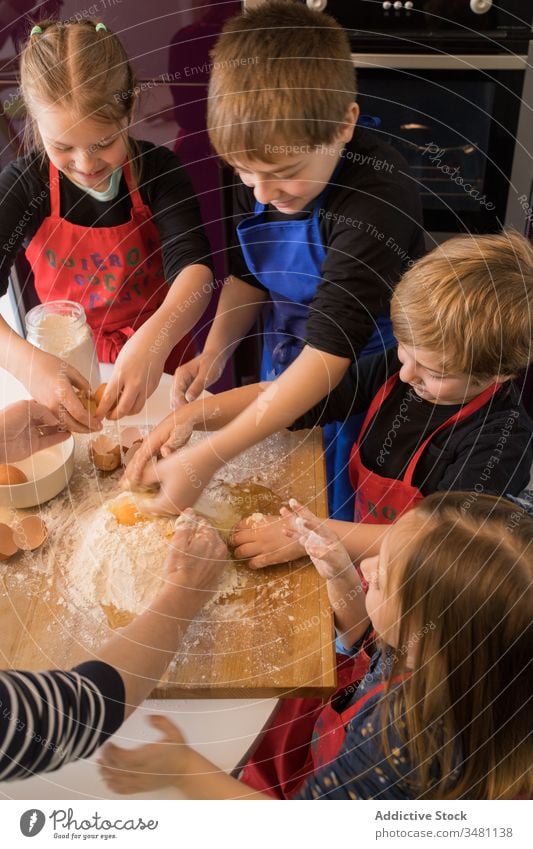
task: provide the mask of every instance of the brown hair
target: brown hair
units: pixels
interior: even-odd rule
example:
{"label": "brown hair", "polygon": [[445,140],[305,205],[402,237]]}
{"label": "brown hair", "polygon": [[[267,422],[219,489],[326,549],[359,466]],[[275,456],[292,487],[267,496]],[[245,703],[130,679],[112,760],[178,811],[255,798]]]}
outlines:
{"label": "brown hair", "polygon": [[[88,117],[118,125],[125,119],[131,122],[137,91],[135,76],[119,38],[107,29],[96,30],[96,21],[86,19],[78,22],[63,22],[51,20],[39,22],[42,33],[30,36],[21,54],[21,90],[27,109],[27,118],[25,130],[25,146],[27,151],[38,150],[45,156],[43,145],[33,114],[34,107],[39,104],[58,105],[71,111],[74,118]],[[135,176],[139,178],[138,149],[133,139],[126,135],[127,148]]]}
{"label": "brown hair", "polygon": [[218,154],[231,163],[237,157],[273,162],[276,156],[269,151],[270,143],[282,143],[293,146],[321,146],[333,142],[355,96],[355,78],[348,37],[334,19],[327,15],[308,9],[305,5],[277,0],[261,5],[229,20],[211,54],[213,64],[210,81],[208,105],[208,124],[210,140]]}
{"label": "brown hair", "polygon": [[[410,523],[403,549],[392,557],[396,598],[399,603],[398,649],[392,654],[388,694],[382,703],[384,729],[391,718],[399,736],[406,745],[413,768],[410,776],[417,798],[456,798],[489,799],[512,798],[531,791],[531,750],[526,743],[531,725],[527,668],[531,662],[533,607],[531,586],[533,567],[533,519],[521,508],[505,500],[481,494],[472,502],[466,493],[434,493],[407,515],[416,519],[417,534]],[[399,687],[393,683],[393,676],[413,670]],[[387,757],[394,763],[387,731],[383,737]]]}
{"label": "brown hair", "polygon": [[442,354],[444,368],[454,373],[469,374],[481,380],[496,376],[511,376],[524,369],[533,358],[532,340],[533,318],[533,246],[522,236],[515,232],[504,232],[497,235],[457,236],[440,245],[414,264],[399,281],[392,298],[391,311],[395,336],[401,343],[430,350]]}

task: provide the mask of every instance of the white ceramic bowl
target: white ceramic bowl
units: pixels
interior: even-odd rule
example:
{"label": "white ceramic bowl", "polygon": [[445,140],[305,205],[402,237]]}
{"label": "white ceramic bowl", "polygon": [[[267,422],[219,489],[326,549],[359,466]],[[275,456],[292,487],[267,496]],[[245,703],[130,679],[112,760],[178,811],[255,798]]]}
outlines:
{"label": "white ceramic bowl", "polygon": [[31,507],[45,503],[61,492],[68,484],[74,469],[74,440],[71,435],[67,440],[57,445],[38,452],[25,459],[11,464],[17,467],[26,474],[28,481],[24,483],[13,485],[0,485],[0,505],[5,507],[22,508]]}

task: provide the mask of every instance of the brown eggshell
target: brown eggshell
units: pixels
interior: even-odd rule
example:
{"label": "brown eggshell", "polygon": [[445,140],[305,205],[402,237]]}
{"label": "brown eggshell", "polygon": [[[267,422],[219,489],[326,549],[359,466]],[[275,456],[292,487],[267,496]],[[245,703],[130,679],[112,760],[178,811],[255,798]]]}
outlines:
{"label": "brown eggshell", "polygon": [[13,538],[13,531],[9,526],[3,523],[0,523],[0,561],[4,561],[8,559],[18,551],[18,547]]}
{"label": "brown eggshell", "polygon": [[126,468],[134,456],[141,446],[142,442],[134,442],[124,453],[123,458],[123,462]]}
{"label": "brown eggshell", "polygon": [[141,443],[143,440],[143,435],[139,429],[135,427],[128,427],[120,432],[120,441],[122,448],[125,452],[136,443]]}
{"label": "brown eggshell", "polygon": [[96,414],[97,404],[94,397],[84,390],[78,390],[78,396],[80,401],[85,408],[89,414],[94,416]]}
{"label": "brown eggshell", "polygon": [[94,393],[93,397],[95,402],[97,402],[96,403],[98,407],[100,403],[107,387],[107,383],[102,383],[97,389]]}
{"label": "brown eggshell", "polygon": [[28,479],[24,472],[23,472],[15,466],[11,465],[2,465],[0,467],[0,485],[6,485],[11,486],[27,482]]}
{"label": "brown eggshell", "polygon": [[13,530],[13,537],[14,541],[20,549],[33,551],[44,543],[47,537],[47,529],[45,523],[36,515],[24,517]]}
{"label": "brown eggshell", "polygon": [[96,468],[103,471],[113,471],[121,464],[121,456],[120,445],[106,435],[100,435],[91,441],[89,445],[89,455]]}

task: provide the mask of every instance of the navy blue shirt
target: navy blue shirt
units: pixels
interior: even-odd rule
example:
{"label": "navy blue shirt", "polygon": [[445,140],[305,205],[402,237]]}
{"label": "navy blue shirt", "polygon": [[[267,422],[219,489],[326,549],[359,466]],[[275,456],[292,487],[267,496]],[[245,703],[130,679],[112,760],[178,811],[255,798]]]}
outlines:
{"label": "navy blue shirt", "polygon": [[[381,688],[376,694],[370,697],[347,725],[345,742],[337,758],[311,778],[297,796],[298,799],[316,800],[335,799],[367,799],[396,800],[417,798],[413,779],[414,775],[407,751],[393,725],[389,725],[388,733],[393,757],[389,761],[385,756],[382,745],[381,701],[385,691]],[[354,693],[347,696],[345,705],[337,705],[338,709],[345,710],[388,677],[390,656],[376,649],[372,656],[369,672],[365,675]]]}

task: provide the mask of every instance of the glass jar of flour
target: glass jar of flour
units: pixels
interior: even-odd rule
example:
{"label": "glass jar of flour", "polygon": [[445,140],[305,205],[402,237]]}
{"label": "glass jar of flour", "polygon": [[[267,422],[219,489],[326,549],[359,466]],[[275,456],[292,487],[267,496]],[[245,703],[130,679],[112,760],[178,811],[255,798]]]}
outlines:
{"label": "glass jar of flour", "polygon": [[93,391],[101,384],[100,371],[92,331],[87,322],[84,308],[75,302],[63,300],[49,302],[36,306],[27,313],[26,320],[27,340],[36,347],[56,356],[78,370],[89,382]]}

